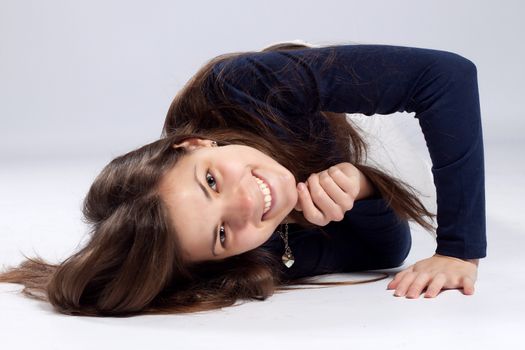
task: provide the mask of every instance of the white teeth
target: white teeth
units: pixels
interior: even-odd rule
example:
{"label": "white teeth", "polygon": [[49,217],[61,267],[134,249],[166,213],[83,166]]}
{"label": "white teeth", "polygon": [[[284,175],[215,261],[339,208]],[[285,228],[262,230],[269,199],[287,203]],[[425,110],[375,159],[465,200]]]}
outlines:
{"label": "white teeth", "polygon": [[272,198],[270,189],[264,181],[255,176],[254,176],[264,196],[264,207],[263,215],[270,209],[271,205]]}

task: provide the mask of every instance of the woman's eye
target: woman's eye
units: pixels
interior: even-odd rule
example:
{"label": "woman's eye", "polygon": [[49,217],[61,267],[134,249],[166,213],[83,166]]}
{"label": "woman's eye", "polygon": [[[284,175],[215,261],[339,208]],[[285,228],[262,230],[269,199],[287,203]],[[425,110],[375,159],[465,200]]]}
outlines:
{"label": "woman's eye", "polygon": [[221,225],[220,228],[219,235],[219,239],[221,243],[221,244],[224,248],[224,243],[226,239],[226,234],[225,229],[223,225]]}
{"label": "woman's eye", "polygon": [[[216,182],[214,177],[208,172],[206,178],[206,179],[208,182],[209,185],[210,183],[209,181],[211,180],[212,183],[216,186]],[[213,190],[213,186],[214,185],[209,186],[212,187]],[[217,191],[215,188],[214,190]]]}
{"label": "woman's eye", "polygon": [[[217,191],[216,187],[217,185],[214,177],[208,171],[206,178],[208,184],[213,190]],[[219,239],[222,247],[223,246],[224,248],[224,243],[226,239],[226,233],[225,229],[223,225],[220,226],[219,235]],[[215,189],[214,187],[215,185]]]}

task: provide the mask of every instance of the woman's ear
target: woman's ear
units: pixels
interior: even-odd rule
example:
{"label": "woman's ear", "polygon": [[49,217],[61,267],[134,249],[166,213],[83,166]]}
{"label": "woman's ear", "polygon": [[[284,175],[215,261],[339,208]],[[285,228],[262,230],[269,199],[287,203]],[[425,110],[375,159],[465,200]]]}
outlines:
{"label": "woman's ear", "polygon": [[189,151],[191,151],[197,148],[204,147],[211,147],[212,145],[212,141],[210,140],[197,138],[193,137],[195,138],[190,138],[180,143],[175,144],[171,147],[175,148],[183,147],[187,149]]}

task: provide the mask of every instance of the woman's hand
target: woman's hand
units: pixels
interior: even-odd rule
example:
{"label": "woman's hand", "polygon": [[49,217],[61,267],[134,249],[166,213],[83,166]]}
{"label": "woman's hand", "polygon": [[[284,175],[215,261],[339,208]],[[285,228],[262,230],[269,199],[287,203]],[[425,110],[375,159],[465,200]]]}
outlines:
{"label": "woman's hand", "polygon": [[434,297],[439,294],[441,289],[457,289],[461,288],[464,295],[472,295],[474,292],[474,284],[477,279],[477,271],[478,259],[463,260],[463,259],[436,254],[429,258],[421,260],[402,271],[396,274],[394,279],[388,284],[387,289],[396,289],[394,296],[406,296],[408,298],[418,298],[426,286],[425,297]]}
{"label": "woman's hand", "polygon": [[324,226],[333,221],[341,221],[344,217],[344,213],[352,208],[356,200],[370,195],[373,191],[373,186],[362,172],[350,163],[344,162],[333,166],[328,169],[318,173],[311,174],[305,183],[298,183],[297,187],[299,196],[295,209],[303,212],[304,217],[310,222],[319,226]]}

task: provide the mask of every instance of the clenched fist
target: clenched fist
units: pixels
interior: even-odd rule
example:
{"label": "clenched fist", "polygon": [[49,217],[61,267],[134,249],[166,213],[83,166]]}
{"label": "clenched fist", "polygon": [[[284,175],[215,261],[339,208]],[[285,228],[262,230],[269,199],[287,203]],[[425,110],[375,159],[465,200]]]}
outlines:
{"label": "clenched fist", "polygon": [[345,212],[349,210],[353,207],[355,201],[371,195],[374,191],[373,186],[363,173],[350,163],[344,162],[333,166],[328,169],[318,173],[311,174],[305,183],[298,183],[297,187],[299,195],[295,210],[302,211],[306,220],[319,226],[324,226],[333,221],[341,221],[344,217]]}

